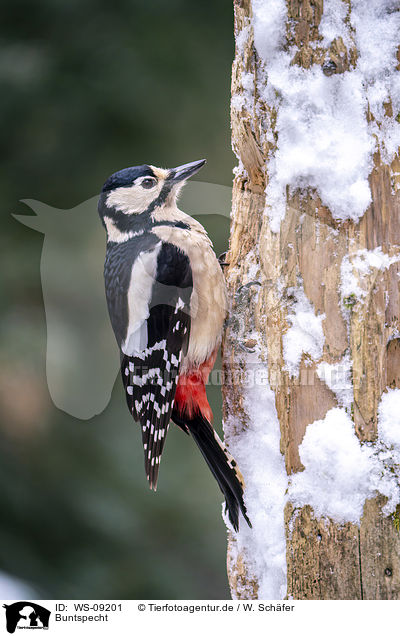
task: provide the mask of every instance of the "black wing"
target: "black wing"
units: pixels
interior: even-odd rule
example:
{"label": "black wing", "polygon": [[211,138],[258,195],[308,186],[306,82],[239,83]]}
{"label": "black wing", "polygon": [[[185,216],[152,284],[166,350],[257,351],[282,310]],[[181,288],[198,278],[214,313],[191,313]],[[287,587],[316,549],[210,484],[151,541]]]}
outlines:
{"label": "black wing", "polygon": [[139,355],[123,355],[121,370],[128,406],[135,420],[139,421],[141,426],[145,460],[145,468],[150,487],[156,489],[159,466],[171,415],[181,362],[187,351],[190,333],[190,300],[193,286],[192,275],[189,259],[180,249],[170,243],[163,243],[158,254],[156,276],[153,286],[147,325],[147,346]]}

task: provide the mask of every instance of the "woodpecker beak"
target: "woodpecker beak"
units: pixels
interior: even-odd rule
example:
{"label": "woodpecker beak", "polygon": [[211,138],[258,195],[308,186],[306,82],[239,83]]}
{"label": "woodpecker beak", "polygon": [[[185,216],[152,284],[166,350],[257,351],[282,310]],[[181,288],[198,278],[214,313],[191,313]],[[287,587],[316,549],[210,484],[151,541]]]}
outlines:
{"label": "woodpecker beak", "polygon": [[173,182],[177,182],[184,181],[198,172],[207,161],[203,159],[201,160],[185,164],[177,167],[171,170],[170,174],[170,178]]}

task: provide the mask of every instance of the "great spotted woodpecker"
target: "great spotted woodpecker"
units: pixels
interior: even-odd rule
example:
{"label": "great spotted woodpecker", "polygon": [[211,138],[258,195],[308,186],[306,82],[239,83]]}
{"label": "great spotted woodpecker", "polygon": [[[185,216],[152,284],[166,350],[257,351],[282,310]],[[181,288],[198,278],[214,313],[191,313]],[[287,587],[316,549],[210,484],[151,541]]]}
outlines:
{"label": "great spotted woodpecker", "polygon": [[156,490],[160,461],[170,420],[193,437],[223,492],[230,521],[237,531],[239,523],[239,507],[250,526],[243,499],[243,480],[234,460],[212,427],[213,415],[207,399],[205,386],[215,362],[227,307],[225,281],[208,235],[200,223],[177,208],[177,197],[186,180],[200,169],[206,161],[200,160],[167,170],[148,165],[127,168],[113,174],[104,184],[99,201],[99,215],[108,235],[104,273],[107,304],[112,325],[121,353],[121,372],[129,409],[133,417],[141,426],[146,472],[150,487]]}

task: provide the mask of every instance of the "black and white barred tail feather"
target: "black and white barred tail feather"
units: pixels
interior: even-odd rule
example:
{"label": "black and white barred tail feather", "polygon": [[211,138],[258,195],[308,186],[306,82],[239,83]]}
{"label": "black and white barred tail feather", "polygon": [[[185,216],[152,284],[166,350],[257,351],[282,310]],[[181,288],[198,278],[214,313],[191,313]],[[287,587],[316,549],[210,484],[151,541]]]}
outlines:
{"label": "black and white barred tail feather", "polygon": [[178,413],[176,409],[172,411],[172,420],[184,430],[188,429],[191,435],[194,439],[224,495],[229,519],[234,529],[238,532],[239,524],[239,508],[249,527],[252,527],[249,519],[247,513],[243,498],[244,481],[242,476],[236,465],[235,461],[224,446],[217,434],[209,422],[198,412],[190,419]]}
{"label": "black and white barred tail feather", "polygon": [[[159,467],[171,416],[182,356],[186,350],[190,331],[190,317],[184,310],[184,303],[180,295],[174,306],[166,305],[158,305],[151,308],[147,326],[149,337],[148,347],[138,356],[123,355],[121,369],[128,407],[134,419],[140,423],[144,452],[145,468],[150,487],[156,490]],[[158,339],[162,334],[166,334],[163,339]]]}

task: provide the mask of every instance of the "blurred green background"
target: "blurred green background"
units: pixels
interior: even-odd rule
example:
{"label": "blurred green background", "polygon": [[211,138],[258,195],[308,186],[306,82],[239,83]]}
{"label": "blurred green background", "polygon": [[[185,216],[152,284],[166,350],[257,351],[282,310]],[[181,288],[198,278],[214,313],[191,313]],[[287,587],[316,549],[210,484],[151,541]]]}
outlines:
{"label": "blurred green background", "polygon": [[[230,148],[229,113],[230,74],[233,51],[233,20],[231,0],[142,0],[39,0],[3,0],[0,60],[2,160],[0,182],[2,220],[1,265],[0,470],[0,570],[31,585],[38,598],[153,599],[186,599],[229,598],[225,569],[226,531],[220,515],[222,496],[193,442],[178,430],[170,430],[161,469],[157,495],[148,490],[139,433],[126,408],[119,377],[109,405],[102,414],[85,422],[67,415],[53,405],[48,392],[45,373],[46,325],[40,278],[40,263],[43,235],[19,224],[10,213],[29,214],[20,199],[33,198],[59,208],[71,208],[96,194],[107,176],[119,168],[140,163],[171,166],[204,157],[209,161],[198,179],[230,186],[234,160]],[[229,230],[227,218],[207,216],[200,219],[206,226],[219,253],[225,249]],[[218,428],[220,421],[219,390],[211,390]]]}

